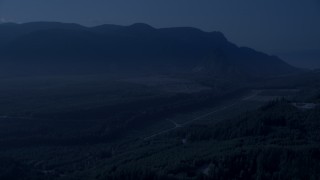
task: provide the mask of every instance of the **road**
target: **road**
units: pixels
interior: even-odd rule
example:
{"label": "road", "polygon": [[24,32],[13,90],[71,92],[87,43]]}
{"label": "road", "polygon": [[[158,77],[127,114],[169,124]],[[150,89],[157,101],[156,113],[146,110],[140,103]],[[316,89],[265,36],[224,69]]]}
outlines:
{"label": "road", "polygon": [[[253,90],[252,93],[247,96],[242,98],[237,101],[230,104],[217,109],[205,114],[199,116],[189,121],[182,123],[178,123],[170,119],[168,119],[174,126],[174,127],[161,131],[152,135],[148,136],[142,139],[147,140],[155,137],[172,131],[190,124],[207,117],[213,114],[224,110],[232,107],[239,103],[241,101],[249,100],[252,99],[258,95],[261,91],[262,90]],[[12,118],[19,119],[37,120],[41,120],[37,118],[27,117],[15,117],[7,116],[3,115],[2,117],[0,114],[0,119],[14,119]]]}
{"label": "road", "polygon": [[248,100],[252,99],[258,95],[261,91],[254,90],[251,94],[233,103],[222,107],[210,112],[199,116],[191,120],[184,123],[180,124],[177,123],[172,120],[168,120],[171,122],[175,125],[175,127],[164,130],[149,136],[148,136],[142,139],[146,140],[151,139],[155,137],[160,135],[165,134],[172,131],[185,126],[207,117],[213,114],[221,111],[232,107],[234,106],[241,101]]}

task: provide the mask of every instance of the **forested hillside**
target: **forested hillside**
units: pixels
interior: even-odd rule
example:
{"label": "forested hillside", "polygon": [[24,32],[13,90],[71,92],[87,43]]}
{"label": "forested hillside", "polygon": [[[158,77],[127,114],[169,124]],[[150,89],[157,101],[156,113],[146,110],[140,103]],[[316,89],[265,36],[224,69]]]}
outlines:
{"label": "forested hillside", "polygon": [[[295,107],[289,102],[285,100],[278,100],[269,103],[255,111],[246,113],[236,118],[216,124],[199,126],[195,125],[171,134],[162,138],[145,142],[132,154],[129,157],[123,156],[123,160],[124,164],[120,163],[109,167],[98,177],[112,179],[132,179],[143,176],[144,179],[152,178],[157,179],[272,179],[318,179],[320,176],[320,166],[318,162],[320,160],[319,141],[320,136],[318,129],[320,125],[320,114],[319,107],[309,110],[302,110]],[[185,138],[185,143],[180,142]]]}

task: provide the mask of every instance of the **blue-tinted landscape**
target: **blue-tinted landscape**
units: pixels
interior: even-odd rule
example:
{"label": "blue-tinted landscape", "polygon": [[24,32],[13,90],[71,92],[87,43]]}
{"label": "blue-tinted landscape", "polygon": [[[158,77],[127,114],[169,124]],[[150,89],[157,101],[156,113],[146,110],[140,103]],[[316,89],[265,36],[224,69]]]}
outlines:
{"label": "blue-tinted landscape", "polygon": [[307,179],[314,180],[320,178],[320,120],[320,76],[319,33],[320,8],[318,0],[254,2],[250,0],[222,2],[218,0],[197,2],[189,1],[114,1],[40,1],[0,0],[0,180],[130,180],[134,179],[157,180],[196,180],[217,179],[236,180],[265,179]]}

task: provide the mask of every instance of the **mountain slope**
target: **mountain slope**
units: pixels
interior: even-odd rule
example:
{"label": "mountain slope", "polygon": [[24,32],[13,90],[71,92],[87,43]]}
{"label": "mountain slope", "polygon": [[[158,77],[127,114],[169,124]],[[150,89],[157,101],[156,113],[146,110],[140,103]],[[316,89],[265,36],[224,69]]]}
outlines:
{"label": "mountain slope", "polygon": [[168,28],[156,29],[146,24],[139,23],[128,26],[105,25],[89,28],[74,24],[52,23],[43,23],[13,24],[0,24],[0,31],[1,47],[0,54],[1,62],[3,67],[2,72],[6,69],[18,72],[26,72],[42,71],[51,72],[51,71],[80,73],[89,72],[103,72],[112,70],[116,71],[133,72],[157,72],[166,73],[171,72],[196,73],[220,76],[238,75],[253,76],[257,77],[262,76],[272,76],[286,74],[295,72],[298,70],[278,58],[261,53],[249,48],[240,48],[228,41],[221,32],[206,32],[193,28]]}

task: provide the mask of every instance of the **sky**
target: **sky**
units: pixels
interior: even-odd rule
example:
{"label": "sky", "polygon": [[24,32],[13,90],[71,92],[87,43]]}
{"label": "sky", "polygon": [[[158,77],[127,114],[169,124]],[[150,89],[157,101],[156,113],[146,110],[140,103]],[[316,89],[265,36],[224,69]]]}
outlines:
{"label": "sky", "polygon": [[93,26],[101,24],[111,24],[128,25],[139,22],[147,23],[157,28],[184,26],[196,27],[206,31],[222,31],[230,41],[242,46],[246,46],[269,53],[285,52],[314,49],[320,49],[320,0],[0,0],[0,22],[14,22],[21,23],[37,21],[53,21],[77,23],[88,26]]}

